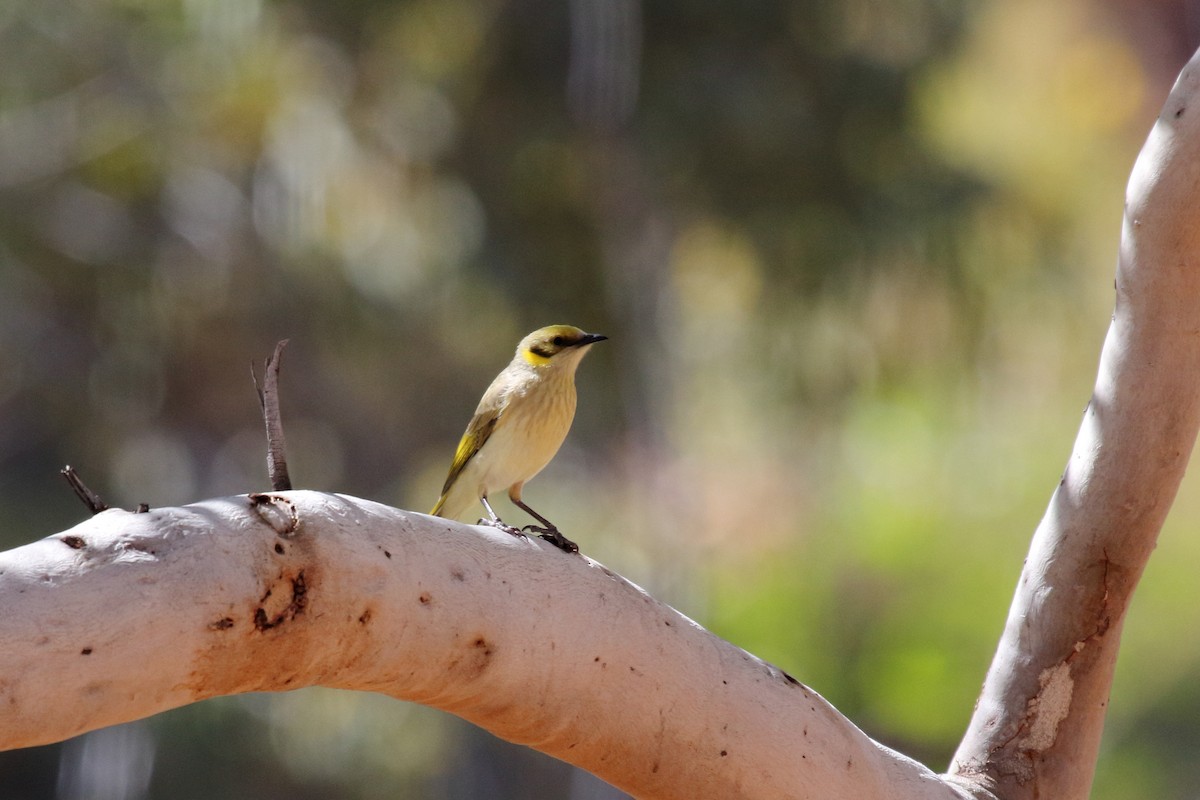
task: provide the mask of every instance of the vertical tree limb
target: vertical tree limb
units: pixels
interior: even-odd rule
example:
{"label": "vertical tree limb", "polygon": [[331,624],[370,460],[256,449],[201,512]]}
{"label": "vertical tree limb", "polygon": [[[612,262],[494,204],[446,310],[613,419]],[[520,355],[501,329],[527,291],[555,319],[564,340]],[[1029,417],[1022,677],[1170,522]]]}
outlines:
{"label": "vertical tree limb", "polygon": [[1068,465],[1036,532],[1000,642],[969,729],[953,761],[950,774],[981,783],[1006,800],[1041,797],[1068,800],[1089,797],[1124,615],[1182,479],[1200,424],[1200,52],[1184,68],[1135,165],[1128,186],[1116,281],[1116,307],[1101,357],[1098,378]]}

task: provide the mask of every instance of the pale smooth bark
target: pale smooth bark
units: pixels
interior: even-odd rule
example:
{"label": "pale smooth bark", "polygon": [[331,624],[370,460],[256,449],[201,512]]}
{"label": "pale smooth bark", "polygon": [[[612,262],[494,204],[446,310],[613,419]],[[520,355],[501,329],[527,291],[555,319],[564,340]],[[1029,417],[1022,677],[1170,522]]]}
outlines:
{"label": "pale smooth bark", "polygon": [[1096,385],[1066,470],[1031,545],[1005,629],[969,729],[953,761],[952,773],[987,787],[1006,800],[1026,798],[1086,799],[1090,790],[1125,612],[1181,481],[1200,426],[1200,101],[1200,52],[1184,68],[1135,165],[1128,185],[1116,281],[1116,307],[1102,353]]}
{"label": "pale smooth bark", "polygon": [[772,666],[721,640],[597,563],[532,539],[403,511],[347,496],[302,491],[233,497],[139,514],[109,509],[67,532],[0,554],[0,749],[41,744],[217,695],[321,685],[378,692],[450,711],[499,735],[578,765],[637,796],[647,798],[964,798],[965,794],[924,767],[873,742],[815,693]]}

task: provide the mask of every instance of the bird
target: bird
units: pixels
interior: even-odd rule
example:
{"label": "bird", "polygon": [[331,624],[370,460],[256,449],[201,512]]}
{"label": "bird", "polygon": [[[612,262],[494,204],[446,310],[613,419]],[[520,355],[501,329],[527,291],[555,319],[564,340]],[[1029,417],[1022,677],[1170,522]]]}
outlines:
{"label": "bird", "polygon": [[[440,497],[430,514],[456,520],[478,501],[489,515],[477,521],[519,535],[531,531],[568,553],[578,552],[578,546],[560,533],[556,526],[521,500],[523,487],[553,459],[571,427],[576,407],[575,373],[578,365],[591,346],[609,337],[568,325],[553,325],[537,329],[520,340],[513,358],[486,390],[460,441]],[[542,524],[518,529],[504,523],[489,504],[489,495],[505,489],[511,501]]]}

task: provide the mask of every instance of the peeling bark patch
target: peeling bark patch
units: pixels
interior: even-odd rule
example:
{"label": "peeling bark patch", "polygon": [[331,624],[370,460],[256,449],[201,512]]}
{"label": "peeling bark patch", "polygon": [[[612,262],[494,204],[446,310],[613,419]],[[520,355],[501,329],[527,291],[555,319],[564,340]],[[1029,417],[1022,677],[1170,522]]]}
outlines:
{"label": "peeling bark patch", "polygon": [[61,538],[62,542],[72,549],[82,549],[87,546],[85,540],[81,537],[73,535],[69,535]]}
{"label": "peeling bark patch", "polygon": [[722,757],[726,757],[727,755],[727,751],[725,750],[721,750],[720,752],[720,756]]}
{"label": "peeling bark patch", "polygon": [[209,630],[217,631],[226,630],[234,626],[234,622],[232,618],[228,617],[224,617],[211,623],[207,626]]}
{"label": "peeling bark patch", "polygon": [[92,654],[94,648],[90,647],[84,647],[81,651],[81,655],[86,656]]}
{"label": "peeling bark patch", "polygon": [[[307,588],[304,571],[300,571],[291,581],[292,595],[286,605],[274,617],[270,617],[262,606],[258,607],[254,613],[254,623],[256,630],[262,632],[278,626],[297,617],[304,612],[307,605]],[[269,588],[260,601],[265,602],[273,593]]]}
{"label": "peeling bark patch", "polygon": [[429,592],[422,592],[419,596],[419,603],[425,606],[431,605],[432,598]]}
{"label": "peeling bark patch", "polygon": [[385,549],[383,552],[386,558],[391,559],[392,555],[389,551]]}
{"label": "peeling bark patch", "polygon": [[157,554],[156,549],[149,543],[136,540],[120,542],[117,546],[120,551],[129,551],[145,553],[152,556]]}
{"label": "peeling bark patch", "polygon": [[1025,720],[1027,731],[1018,744],[1022,750],[1044,751],[1054,744],[1059,724],[1068,716],[1073,692],[1073,681],[1068,663],[1061,663],[1056,666],[1044,669],[1039,675],[1040,690],[1037,695],[1027,702]]}
{"label": "peeling bark patch", "polygon": [[363,625],[367,624],[370,620],[372,616],[372,611],[368,608],[358,617],[358,622]]}
{"label": "peeling bark patch", "polygon": [[299,526],[300,522],[297,509],[289,499],[277,495],[260,493],[252,493],[247,496],[250,502],[251,509],[280,536],[286,537],[295,533]]}

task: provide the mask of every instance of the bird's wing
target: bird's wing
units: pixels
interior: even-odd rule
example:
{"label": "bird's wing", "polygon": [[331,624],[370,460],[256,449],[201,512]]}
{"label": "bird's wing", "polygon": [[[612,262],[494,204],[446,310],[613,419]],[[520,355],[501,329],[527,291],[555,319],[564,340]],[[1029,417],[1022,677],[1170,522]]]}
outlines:
{"label": "bird's wing", "polygon": [[471,459],[481,448],[493,432],[501,415],[502,404],[496,403],[490,408],[478,410],[470,422],[459,444],[442,491],[443,497],[447,494],[457,478]]}

